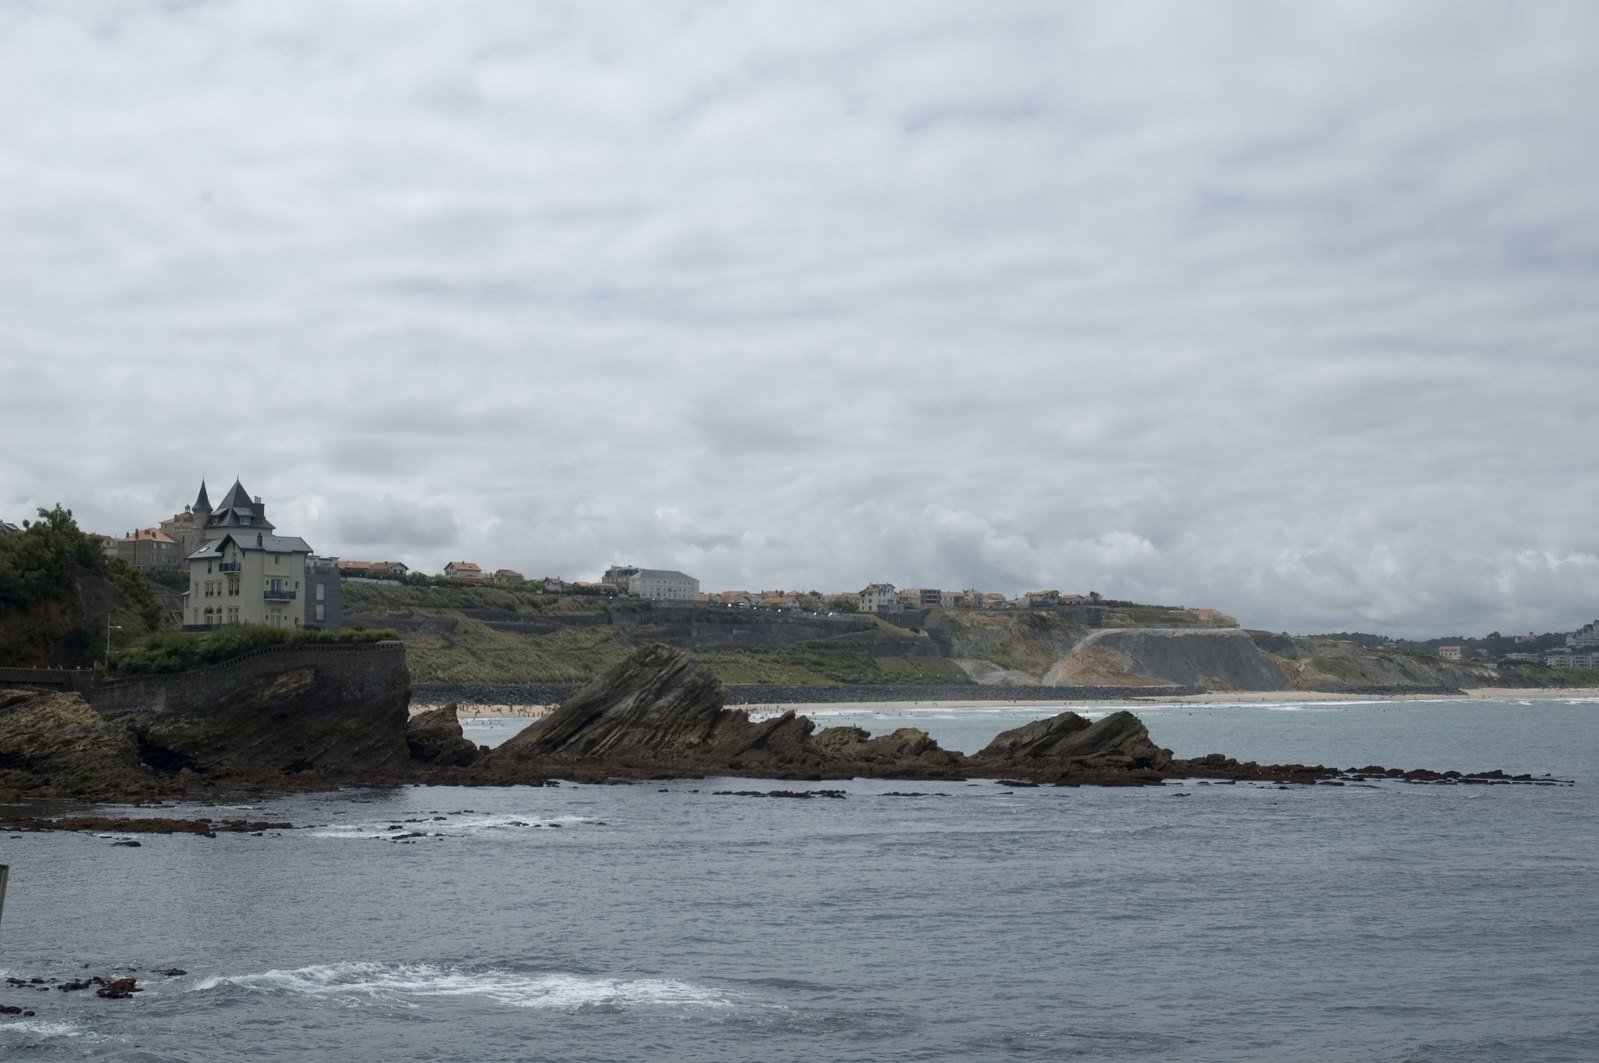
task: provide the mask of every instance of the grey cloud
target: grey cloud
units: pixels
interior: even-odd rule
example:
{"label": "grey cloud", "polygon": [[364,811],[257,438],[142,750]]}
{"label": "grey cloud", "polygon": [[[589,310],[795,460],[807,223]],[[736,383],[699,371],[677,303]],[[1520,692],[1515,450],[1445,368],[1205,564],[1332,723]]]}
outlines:
{"label": "grey cloud", "polygon": [[0,429],[31,444],[0,466],[0,519],[63,500],[99,530],[149,524],[192,497],[191,479],[239,475],[324,553],[385,553],[435,571],[446,548],[493,566],[592,577],[615,559],[686,568],[710,585],[852,587],[877,579],[1013,591],[1043,586],[1216,605],[1259,627],[1302,629],[1380,625],[1396,634],[1576,626],[1599,589],[1581,456],[1593,452],[1598,214],[1587,177],[1599,163],[1588,110],[1599,89],[1599,16],[1583,5],[1337,3],[1315,7],[930,2],[906,9],[677,3],[483,5],[446,17],[422,3],[368,10],[303,3],[5,9],[0,44],[4,256],[0,277]]}

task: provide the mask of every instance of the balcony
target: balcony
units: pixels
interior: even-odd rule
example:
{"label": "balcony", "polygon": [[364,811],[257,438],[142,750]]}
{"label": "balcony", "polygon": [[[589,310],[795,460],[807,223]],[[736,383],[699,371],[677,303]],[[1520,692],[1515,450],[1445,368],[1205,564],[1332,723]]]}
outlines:
{"label": "balcony", "polygon": [[263,598],[268,601],[292,601],[296,599],[297,595],[297,591],[280,587],[267,587],[263,593]]}
{"label": "balcony", "polygon": [[240,571],[242,562],[221,562],[218,566],[219,572],[236,572]]}

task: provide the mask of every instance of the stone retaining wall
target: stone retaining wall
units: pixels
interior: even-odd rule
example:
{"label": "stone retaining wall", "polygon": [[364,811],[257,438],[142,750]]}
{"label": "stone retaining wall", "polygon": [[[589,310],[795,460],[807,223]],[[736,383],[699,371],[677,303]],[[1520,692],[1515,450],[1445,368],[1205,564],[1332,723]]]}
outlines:
{"label": "stone retaining wall", "polygon": [[344,697],[355,699],[374,697],[394,687],[397,672],[406,669],[404,645],[396,640],[361,644],[336,644],[262,648],[214,666],[181,673],[125,677],[94,684],[84,693],[92,708],[107,717],[141,711],[209,715],[244,686],[300,668],[315,668],[320,681],[337,684]]}

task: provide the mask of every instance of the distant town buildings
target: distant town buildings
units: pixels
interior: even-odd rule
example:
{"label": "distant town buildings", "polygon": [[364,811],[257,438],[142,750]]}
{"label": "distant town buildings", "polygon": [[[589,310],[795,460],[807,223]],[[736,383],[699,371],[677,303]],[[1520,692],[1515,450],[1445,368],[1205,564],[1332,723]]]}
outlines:
{"label": "distant town buildings", "polygon": [[340,574],[346,578],[361,579],[404,579],[410,571],[407,565],[397,561],[365,561],[340,559],[338,563]]}

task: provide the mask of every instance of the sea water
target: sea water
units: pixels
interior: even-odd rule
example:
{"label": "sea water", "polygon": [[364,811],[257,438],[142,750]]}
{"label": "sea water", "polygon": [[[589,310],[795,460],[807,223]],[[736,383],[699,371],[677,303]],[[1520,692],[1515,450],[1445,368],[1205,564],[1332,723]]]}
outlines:
{"label": "sea water", "polygon": [[[863,780],[820,783],[711,779],[614,786],[461,789],[422,787],[289,796],[223,810],[176,805],[162,814],[246,816],[295,824],[260,836],[139,836],[139,848],[91,834],[0,835],[0,860],[13,868],[0,929],[0,970],[15,978],[134,973],[145,990],[128,1000],[0,984],[0,1001],[37,1012],[0,1018],[0,1059],[211,1060],[1211,1060],[1594,1061],[1599,1043],[1599,702],[1408,702],[1140,707],[1154,739],[1185,757],[1215,751],[1262,761],[1549,772],[1575,785],[1527,786],[1177,784],[1139,789],[1014,788],[996,783]],[[998,731],[1055,710],[1033,706],[903,712],[819,707],[819,723],[925,727],[947,747],[973,751]],[[724,792],[810,789],[844,796],[752,797]]]}

